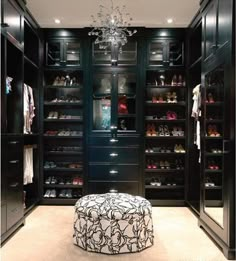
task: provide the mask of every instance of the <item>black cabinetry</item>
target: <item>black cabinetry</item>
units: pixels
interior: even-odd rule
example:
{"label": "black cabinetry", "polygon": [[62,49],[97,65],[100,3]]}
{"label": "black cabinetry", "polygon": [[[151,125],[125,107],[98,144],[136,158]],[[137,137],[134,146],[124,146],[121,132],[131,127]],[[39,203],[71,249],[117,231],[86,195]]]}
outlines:
{"label": "black cabinetry", "polygon": [[81,43],[79,39],[75,38],[70,38],[63,37],[56,39],[46,39],[46,67],[44,71],[43,98],[43,140],[44,145],[43,154],[43,169],[42,184],[43,188],[42,195],[42,202],[46,204],[73,204],[77,199],[83,195],[84,173],[84,113],[84,74],[81,65]]}
{"label": "black cabinetry", "polygon": [[58,39],[51,39],[47,41],[46,46],[46,65],[49,66],[80,66],[81,64],[81,46],[79,41],[75,39],[70,39],[66,38],[62,39]]}
{"label": "black cabinetry", "polygon": [[208,58],[221,50],[228,44],[230,43],[231,34],[232,30],[232,16],[228,15],[233,11],[233,0],[213,0],[215,1],[210,1],[209,5],[205,9],[203,13],[203,26],[204,30],[203,39],[203,56],[205,61]]}

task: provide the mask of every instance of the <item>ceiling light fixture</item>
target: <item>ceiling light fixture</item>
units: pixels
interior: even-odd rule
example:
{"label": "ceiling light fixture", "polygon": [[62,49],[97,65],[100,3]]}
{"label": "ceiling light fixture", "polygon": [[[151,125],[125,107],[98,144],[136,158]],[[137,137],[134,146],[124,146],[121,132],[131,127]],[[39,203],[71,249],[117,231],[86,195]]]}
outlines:
{"label": "ceiling light fixture", "polygon": [[168,25],[169,24],[173,23],[173,19],[172,18],[168,18],[167,21]]}
{"label": "ceiling light fixture", "polygon": [[131,36],[137,32],[136,30],[128,30],[127,27],[131,25],[130,22],[132,19],[129,13],[125,12],[126,5],[123,5],[121,9],[119,6],[114,7],[112,0],[111,0],[111,6],[112,7],[108,8],[102,5],[99,6],[99,11],[97,14],[97,21],[93,15],[91,16],[94,23],[90,26],[94,28],[87,34],[90,36],[96,36],[95,44],[99,44],[99,48],[105,50],[112,45],[118,47],[119,51],[122,52],[122,48],[127,42],[127,37]]}
{"label": "ceiling light fixture", "polygon": [[56,19],[53,21],[57,24],[60,24],[62,22],[58,19]]}

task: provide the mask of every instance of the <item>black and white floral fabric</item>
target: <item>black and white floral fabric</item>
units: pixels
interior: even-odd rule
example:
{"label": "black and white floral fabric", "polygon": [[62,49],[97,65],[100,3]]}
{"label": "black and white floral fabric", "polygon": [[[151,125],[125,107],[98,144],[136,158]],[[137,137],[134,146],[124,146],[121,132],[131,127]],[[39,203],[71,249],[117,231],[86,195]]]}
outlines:
{"label": "black and white floral fabric", "polygon": [[94,194],[85,196],[78,200],[75,206],[74,229],[73,242],[77,245],[84,249],[89,251],[110,254],[114,254],[140,251],[148,247],[153,245],[153,237],[152,208],[150,202],[139,196],[134,196],[122,193],[108,193],[106,194]]}

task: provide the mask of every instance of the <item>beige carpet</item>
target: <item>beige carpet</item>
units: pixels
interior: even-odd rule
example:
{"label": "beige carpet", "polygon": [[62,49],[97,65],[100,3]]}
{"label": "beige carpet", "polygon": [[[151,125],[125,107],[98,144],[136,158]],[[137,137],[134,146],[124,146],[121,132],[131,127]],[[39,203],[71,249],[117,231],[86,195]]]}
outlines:
{"label": "beige carpet", "polygon": [[198,226],[196,217],[186,208],[182,208],[159,207],[153,208],[153,215],[155,234],[155,245],[139,253],[129,254],[125,254],[110,256],[102,254],[89,253],[72,244],[73,224],[73,207],[69,206],[39,206],[26,218],[26,225],[19,230],[1,249],[1,261],[97,261],[111,261],[115,260],[124,261],[214,261],[221,261],[226,260],[221,252],[207,236]]}

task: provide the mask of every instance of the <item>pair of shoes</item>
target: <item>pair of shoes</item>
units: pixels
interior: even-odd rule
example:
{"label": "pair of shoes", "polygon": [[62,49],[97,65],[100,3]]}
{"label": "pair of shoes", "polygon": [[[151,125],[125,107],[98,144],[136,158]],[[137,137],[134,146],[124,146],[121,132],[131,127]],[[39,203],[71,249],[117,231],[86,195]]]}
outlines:
{"label": "pair of shoes", "polygon": [[208,169],[215,170],[219,170],[219,166],[217,165],[216,165],[215,161],[211,160],[212,161],[208,161]]}
{"label": "pair of shoes", "polygon": [[167,103],[177,103],[177,97],[176,92],[171,92],[173,93],[169,92],[166,94],[167,99]]}
{"label": "pair of shoes", "polygon": [[212,148],[210,152],[213,153],[222,153],[222,150],[221,149],[213,148]]}
{"label": "pair of shoes", "polygon": [[156,128],[154,124],[149,124],[147,125],[146,136],[157,136]]}
{"label": "pair of shoes", "polygon": [[57,166],[55,163],[50,161],[51,162],[46,161],[44,165],[44,168],[47,169],[52,168],[56,168]]}
{"label": "pair of shoes", "polygon": [[72,198],[72,189],[64,189],[60,191],[58,197],[63,198]]}
{"label": "pair of shoes", "polygon": [[120,124],[120,128],[118,129],[123,130],[127,130],[126,123],[124,119],[121,119],[120,122],[119,126]]}
{"label": "pair of shoes", "polygon": [[160,161],[160,168],[163,169],[170,169],[170,163],[167,161]]}
{"label": "pair of shoes", "polygon": [[52,197],[50,198],[55,198],[56,196],[56,190],[55,189],[49,190],[50,189],[46,190],[45,194],[44,195],[45,199],[47,196],[47,198]]}
{"label": "pair of shoes", "polygon": [[220,137],[221,136],[217,129],[217,126],[215,125],[208,125],[207,132],[208,136],[213,137]]}
{"label": "pair of shoes", "polygon": [[58,112],[54,111],[50,111],[48,115],[47,119],[57,119],[58,117]]}
{"label": "pair of shoes", "polygon": [[167,120],[176,120],[177,118],[177,114],[176,113],[172,111],[168,111],[166,114]]}
{"label": "pair of shoes", "polygon": [[45,184],[57,184],[57,180],[54,176],[50,176],[45,180]]}
{"label": "pair of shoes", "polygon": [[177,153],[185,153],[186,152],[182,145],[180,143],[179,145],[175,144],[174,148],[174,152]]}
{"label": "pair of shoes", "polygon": [[158,178],[152,178],[150,184],[152,186],[161,186],[161,184],[162,184],[160,179]]}
{"label": "pair of shoes", "polygon": [[169,147],[161,147],[160,150],[161,153],[170,153],[171,152],[171,148]]}
{"label": "pair of shoes", "polygon": [[145,151],[147,153],[153,153],[154,151],[152,147],[147,147]]}
{"label": "pair of shoes", "polygon": [[214,187],[215,185],[214,181],[213,183],[212,181],[209,177],[205,179],[205,186],[208,187]]}
{"label": "pair of shoes", "polygon": [[149,160],[148,158],[147,163],[147,169],[157,169],[157,165],[153,160]]}
{"label": "pair of shoes", "polygon": [[157,95],[159,96],[153,96],[152,98],[152,102],[155,103],[165,103],[166,101],[165,102],[162,94]]}
{"label": "pair of shoes", "polygon": [[212,94],[210,93],[208,93],[207,97],[208,95],[208,100],[207,98],[206,103],[214,103],[215,101]]}
{"label": "pair of shoes", "polygon": [[54,81],[52,85],[55,86],[64,86],[65,81],[65,77],[63,76],[61,77],[57,76]]}
{"label": "pair of shoes", "polygon": [[183,163],[181,159],[176,159],[175,162],[175,168],[178,170],[184,169]]}
{"label": "pair of shoes", "polygon": [[54,136],[58,134],[58,131],[49,130],[45,132],[45,135]]}
{"label": "pair of shoes", "polygon": [[164,125],[160,125],[159,128],[159,136],[170,136],[170,133],[167,125],[162,126]]}
{"label": "pair of shoes", "polygon": [[165,180],[165,184],[168,186],[176,186],[176,182],[173,178],[169,177],[166,177]]}
{"label": "pair of shoes", "polygon": [[182,75],[179,75],[177,78],[177,75],[174,75],[171,82],[171,86],[185,86],[185,81],[183,79]]}
{"label": "pair of shoes", "polygon": [[183,132],[182,127],[178,127],[174,126],[173,128],[172,135],[175,136],[184,136],[184,130]]}

